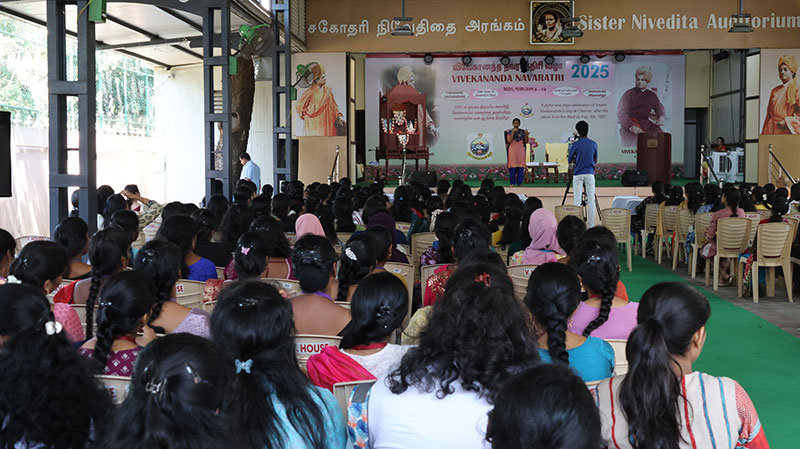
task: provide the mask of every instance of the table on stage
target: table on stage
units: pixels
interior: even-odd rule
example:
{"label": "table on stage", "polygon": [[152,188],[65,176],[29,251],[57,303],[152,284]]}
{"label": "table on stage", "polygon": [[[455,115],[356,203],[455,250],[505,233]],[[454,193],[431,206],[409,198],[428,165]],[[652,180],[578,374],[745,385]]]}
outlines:
{"label": "table on stage", "polygon": [[556,184],[559,180],[559,162],[526,162],[524,181],[526,183],[533,183],[535,179],[534,176],[534,168],[543,167],[546,172],[546,181],[548,184],[552,178]]}

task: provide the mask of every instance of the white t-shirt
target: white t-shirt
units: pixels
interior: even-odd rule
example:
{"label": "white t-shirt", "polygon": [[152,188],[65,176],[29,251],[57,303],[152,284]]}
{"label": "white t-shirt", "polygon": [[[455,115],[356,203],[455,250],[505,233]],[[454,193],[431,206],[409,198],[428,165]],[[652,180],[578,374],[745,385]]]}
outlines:
{"label": "white t-shirt", "polygon": [[400,361],[405,354],[413,346],[389,344],[377,353],[366,355],[357,355],[342,351],[342,352],[356,361],[365,369],[371,373],[375,378],[379,378],[389,373]]}
{"label": "white t-shirt", "polygon": [[368,407],[370,443],[371,449],[416,449],[425,448],[448,449],[490,449],[490,444],[484,440],[489,413],[492,407],[485,399],[479,398],[477,393],[464,391],[458,383],[451,384],[455,392],[442,399],[437,399],[435,391],[423,394],[415,387],[411,387],[401,394],[395,395],[388,388],[385,377],[380,377],[372,387]]}

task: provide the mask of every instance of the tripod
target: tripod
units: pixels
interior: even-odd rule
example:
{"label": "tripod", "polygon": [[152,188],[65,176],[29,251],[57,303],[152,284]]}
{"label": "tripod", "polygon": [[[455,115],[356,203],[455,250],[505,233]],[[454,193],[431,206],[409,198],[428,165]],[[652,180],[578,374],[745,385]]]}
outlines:
{"label": "tripod", "polygon": [[[570,170],[567,175],[567,181],[561,205],[564,205],[568,196],[570,192],[570,188],[572,184],[572,171]],[[581,198],[581,205],[585,211],[588,204],[588,196],[585,190],[583,190]],[[595,192],[594,198],[596,210],[598,214],[601,209]],[[585,216],[584,221],[588,218]]]}

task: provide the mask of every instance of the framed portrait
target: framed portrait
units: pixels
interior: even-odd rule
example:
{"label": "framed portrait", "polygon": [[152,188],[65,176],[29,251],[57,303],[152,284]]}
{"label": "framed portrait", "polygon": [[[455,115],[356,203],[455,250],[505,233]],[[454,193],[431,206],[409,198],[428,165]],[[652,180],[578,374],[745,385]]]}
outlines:
{"label": "framed portrait", "polygon": [[530,43],[533,45],[570,45],[574,43],[574,38],[566,38],[562,36],[562,32],[563,26],[562,19],[573,17],[570,7],[570,2],[561,0],[539,0],[530,2]]}

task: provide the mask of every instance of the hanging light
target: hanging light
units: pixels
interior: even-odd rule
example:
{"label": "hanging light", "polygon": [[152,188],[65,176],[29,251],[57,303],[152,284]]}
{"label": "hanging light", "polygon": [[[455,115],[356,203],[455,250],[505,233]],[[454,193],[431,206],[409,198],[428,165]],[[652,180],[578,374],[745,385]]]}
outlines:
{"label": "hanging light", "polygon": [[424,63],[427,65],[428,65],[432,64],[434,60],[434,56],[430,53],[426,53],[423,58]]}
{"label": "hanging light", "polygon": [[405,22],[410,22],[414,19],[405,16],[405,0],[402,0],[401,5],[401,17],[395,17],[394,21],[402,23],[394,29],[391,34],[394,36],[412,36],[414,35],[413,31],[410,25]]}
{"label": "hanging light", "polygon": [[544,59],[544,60],[547,65],[551,65],[554,63],[555,59],[552,55],[547,55]]}
{"label": "hanging light", "polygon": [[473,60],[473,59],[470,54],[465,54],[467,55],[462,56],[461,60],[464,65],[467,66],[471,64]]}
{"label": "hanging light", "polygon": [[509,65],[511,61],[509,57],[507,55],[503,55],[500,59],[500,63],[504,66],[508,66]]}
{"label": "hanging light", "polygon": [[755,31],[750,24],[751,14],[743,12],[743,0],[739,0],[738,13],[732,14],[733,22],[734,22],[732,26],[729,30],[730,33],[747,33]]}

